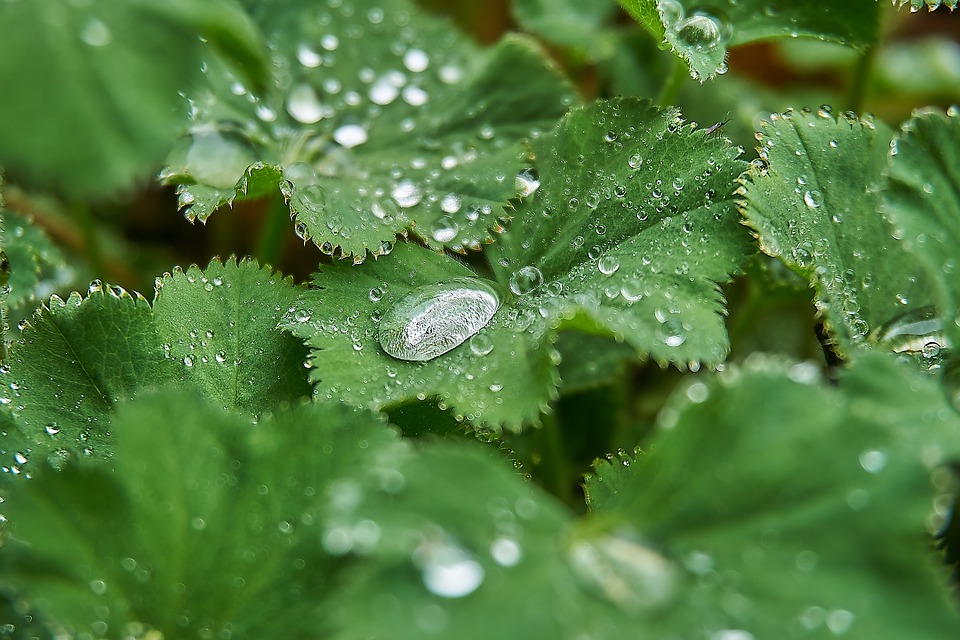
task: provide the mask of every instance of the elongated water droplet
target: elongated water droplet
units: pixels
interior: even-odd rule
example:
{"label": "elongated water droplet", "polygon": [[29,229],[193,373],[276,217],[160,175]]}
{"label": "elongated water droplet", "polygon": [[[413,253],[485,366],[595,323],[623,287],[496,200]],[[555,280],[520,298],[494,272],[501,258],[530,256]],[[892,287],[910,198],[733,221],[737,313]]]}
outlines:
{"label": "elongated water droplet", "polygon": [[425,361],[435,358],[457,347],[487,325],[499,307],[500,299],[496,289],[480,279],[465,277],[419,287],[399,299],[383,314],[378,329],[378,340],[386,353],[400,360]]}
{"label": "elongated water droplet", "polygon": [[877,346],[898,353],[921,353],[931,350],[930,344],[934,343],[938,346],[938,350],[949,347],[944,330],[943,319],[938,316],[936,308],[932,306],[923,306],[899,315],[879,327],[869,334],[867,341]]}

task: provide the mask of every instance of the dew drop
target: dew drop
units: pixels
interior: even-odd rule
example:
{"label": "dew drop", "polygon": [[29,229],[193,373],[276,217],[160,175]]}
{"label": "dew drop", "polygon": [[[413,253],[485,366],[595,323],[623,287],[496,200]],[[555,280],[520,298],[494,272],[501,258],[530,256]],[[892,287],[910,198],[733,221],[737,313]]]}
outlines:
{"label": "dew drop", "polygon": [[722,27],[718,20],[712,16],[700,12],[676,23],[673,27],[681,43],[694,50],[700,51],[713,49],[722,44]]}
{"label": "dew drop", "polygon": [[297,47],[297,59],[304,67],[313,68],[320,66],[322,62],[322,57],[319,53],[312,49],[309,45],[302,43]]}
{"label": "dew drop", "polygon": [[488,355],[494,348],[494,343],[486,333],[478,333],[471,337],[469,344],[471,352],[475,355],[480,356]]}
{"label": "dew drop", "polygon": [[615,256],[607,255],[599,259],[597,264],[598,266],[598,270],[604,275],[610,276],[620,268],[620,262]]}
{"label": "dew drop", "polygon": [[112,41],[112,33],[110,29],[104,22],[97,18],[91,18],[84,27],[81,33],[81,38],[86,44],[96,47],[103,47],[109,45]]}
{"label": "dew drop", "polygon": [[820,207],[823,201],[823,197],[821,192],[817,190],[811,190],[804,193],[804,202],[807,207],[812,209]]}
{"label": "dew drop", "polygon": [[333,139],[344,148],[352,148],[357,146],[366,142],[368,138],[368,132],[364,127],[354,124],[347,124],[339,127],[333,133]]}
{"label": "dew drop", "polygon": [[420,203],[422,197],[422,193],[419,187],[413,182],[409,180],[405,180],[396,184],[393,188],[391,192],[392,197],[401,207],[406,208],[412,207]]}
{"label": "dew drop", "polygon": [[303,124],[312,124],[317,122],[325,116],[325,110],[314,89],[310,84],[300,83],[292,87],[288,96],[286,105],[288,113],[296,120]]}
{"label": "dew drop", "polygon": [[427,53],[420,49],[413,48],[406,51],[403,57],[403,65],[411,72],[416,73],[423,72],[429,65],[429,57]]}
{"label": "dew drop", "polygon": [[412,361],[426,361],[437,357],[457,347],[487,325],[499,307],[500,299],[496,289],[480,279],[465,277],[439,283],[428,284],[413,290],[402,297],[385,312],[380,321],[378,329],[378,341],[385,352],[397,359]]}
{"label": "dew drop", "polygon": [[468,552],[457,545],[447,542],[430,541],[419,546],[413,553],[414,563],[421,568],[423,582],[427,589],[435,595],[447,598],[457,598],[464,597],[472,593],[482,584],[485,572],[482,566],[472,558]]}
{"label": "dew drop", "polygon": [[443,216],[434,223],[431,229],[431,236],[436,242],[443,243],[449,243],[455,239],[459,231],[459,226],[450,216]]}
{"label": "dew drop", "polygon": [[533,292],[543,284],[543,275],[537,267],[528,265],[520,268],[511,275],[509,282],[509,289],[516,295],[527,295]]}

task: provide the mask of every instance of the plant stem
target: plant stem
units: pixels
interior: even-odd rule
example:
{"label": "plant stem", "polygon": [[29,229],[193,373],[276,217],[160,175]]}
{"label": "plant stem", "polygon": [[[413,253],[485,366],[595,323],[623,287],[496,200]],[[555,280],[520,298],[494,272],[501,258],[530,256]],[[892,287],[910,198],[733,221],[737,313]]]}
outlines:
{"label": "plant stem", "polygon": [[83,242],[85,252],[92,271],[95,277],[103,277],[108,273],[103,258],[103,254],[96,220],[87,204],[82,201],[74,201],[71,208],[76,217]]}
{"label": "plant stem", "polygon": [[556,418],[553,414],[542,415],[542,425],[537,432],[537,443],[542,462],[539,466],[539,476],[543,487],[566,504],[571,504],[572,495],[567,470],[566,458],[559,432],[560,428]]}
{"label": "plant stem", "polygon": [[657,100],[657,104],[662,107],[672,105],[676,103],[684,83],[688,76],[688,71],[686,63],[675,55],[671,70],[665,81]]}
{"label": "plant stem", "polygon": [[276,266],[281,257],[282,251],[290,224],[289,211],[286,204],[282,198],[272,198],[267,211],[261,228],[260,237],[256,251],[256,255],[261,264],[266,265]]}
{"label": "plant stem", "polygon": [[864,107],[868,85],[876,57],[877,47],[875,43],[868,45],[865,50],[859,58],[854,69],[850,87],[850,93],[848,99],[849,108],[856,113],[860,114]]}

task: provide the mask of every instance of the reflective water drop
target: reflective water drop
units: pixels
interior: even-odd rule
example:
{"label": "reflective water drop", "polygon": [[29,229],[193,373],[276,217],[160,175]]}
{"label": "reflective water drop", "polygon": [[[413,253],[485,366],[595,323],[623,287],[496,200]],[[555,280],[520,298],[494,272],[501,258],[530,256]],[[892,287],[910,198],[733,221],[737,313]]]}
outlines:
{"label": "reflective water drop", "polygon": [[674,566],[665,558],[647,547],[622,537],[608,535],[590,540],[578,540],[569,548],[567,556],[574,573],[583,584],[628,612],[647,611],[661,607],[671,600],[676,590],[677,578]]}
{"label": "reflective water drop", "polygon": [[333,133],[333,138],[337,143],[346,148],[352,148],[357,146],[366,142],[368,138],[368,132],[364,127],[354,124],[347,124],[339,127]]}
{"label": "reflective water drop", "polygon": [[533,292],[543,284],[543,276],[539,269],[533,266],[524,266],[513,273],[510,278],[509,283],[509,287],[512,292],[517,295],[526,295]]}
{"label": "reflective water drop", "polygon": [[112,42],[112,33],[110,29],[104,22],[97,18],[91,18],[84,27],[81,33],[81,38],[86,44],[96,47],[104,47]]}
{"label": "reflective water drop", "polygon": [[314,89],[310,84],[300,83],[292,87],[288,96],[286,106],[288,113],[297,121],[304,124],[312,124],[317,122],[325,116],[325,110]]}
{"label": "reflective water drop", "polygon": [[297,59],[304,67],[314,68],[319,66],[322,62],[322,56],[306,44],[301,43],[297,49]]}
{"label": "reflective water drop", "polygon": [[414,73],[418,73],[426,70],[429,65],[429,57],[427,53],[420,49],[413,48],[415,49],[410,49],[403,55],[403,64],[408,70]]}
{"label": "reflective water drop", "polygon": [[479,279],[466,277],[439,283],[428,284],[413,290],[394,303],[381,318],[378,330],[378,341],[386,353],[400,360],[425,361],[435,358],[457,347],[488,324],[499,307],[500,301],[497,291],[487,283]]}
{"label": "reflective water drop", "polygon": [[450,216],[443,216],[434,223],[431,229],[431,236],[436,242],[447,243],[455,239],[459,231],[459,226]]}
{"label": "reflective water drop", "polygon": [[396,184],[391,191],[391,195],[401,207],[406,208],[412,207],[416,205],[421,201],[422,195],[420,188],[413,182],[409,180],[405,180]]}
{"label": "reflective water drop", "polygon": [[935,344],[938,356],[940,350],[949,347],[942,319],[938,316],[936,308],[932,306],[925,306],[911,310],[896,317],[871,332],[866,339],[872,344],[896,353],[911,353],[922,354],[933,351],[931,343]]}
{"label": "reflective water drop", "polygon": [[607,255],[598,260],[598,270],[604,275],[611,275],[617,271],[620,267],[620,262],[615,256]]}
{"label": "reflective water drop", "polygon": [[540,181],[531,169],[525,169],[517,175],[516,182],[517,195],[523,198],[528,197],[534,193],[540,186]]}
{"label": "reflective water drop", "polygon": [[469,344],[471,352],[475,355],[480,356],[488,355],[494,348],[494,343],[486,333],[476,333],[470,340]]}
{"label": "reflective water drop", "polygon": [[673,27],[680,41],[692,49],[700,51],[714,48],[722,44],[722,27],[718,20],[712,16],[700,12],[676,23]]}
{"label": "reflective water drop", "polygon": [[805,205],[809,208],[816,208],[820,207],[823,201],[823,197],[821,192],[817,190],[811,190],[805,192],[803,197]]}
{"label": "reflective water drop", "polygon": [[498,564],[505,567],[511,567],[516,565],[520,560],[522,556],[522,550],[518,542],[512,538],[506,537],[499,537],[492,542],[490,548],[490,554],[494,561]]}
{"label": "reflective water drop", "polygon": [[482,584],[484,577],[484,569],[466,550],[449,542],[428,541],[422,544],[414,551],[413,561],[421,570],[424,584],[431,593],[446,598],[459,598],[471,594]]}
{"label": "reflective water drop", "polygon": [[869,473],[876,474],[883,470],[887,461],[887,456],[883,452],[876,450],[868,450],[860,454],[859,461],[862,468]]}
{"label": "reflective water drop", "polygon": [[368,93],[370,100],[376,104],[383,106],[390,104],[398,97],[400,90],[387,76],[382,76],[371,86]]}

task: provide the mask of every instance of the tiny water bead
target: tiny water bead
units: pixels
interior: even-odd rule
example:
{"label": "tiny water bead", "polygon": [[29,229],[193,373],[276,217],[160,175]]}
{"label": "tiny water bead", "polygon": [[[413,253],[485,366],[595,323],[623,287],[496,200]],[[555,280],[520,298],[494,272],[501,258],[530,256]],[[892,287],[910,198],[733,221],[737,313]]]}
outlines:
{"label": "tiny water bead", "polygon": [[500,305],[500,297],[495,288],[486,282],[476,278],[464,277],[443,282],[428,284],[413,290],[399,299],[383,315],[378,326],[378,341],[386,353],[395,358],[408,361],[428,361],[452,350],[476,334],[490,322]]}

